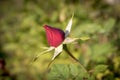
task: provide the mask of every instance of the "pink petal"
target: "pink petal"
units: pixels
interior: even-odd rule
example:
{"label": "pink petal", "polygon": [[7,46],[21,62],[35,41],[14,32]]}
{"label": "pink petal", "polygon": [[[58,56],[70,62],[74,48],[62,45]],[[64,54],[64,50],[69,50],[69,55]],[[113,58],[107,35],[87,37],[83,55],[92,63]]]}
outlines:
{"label": "pink petal", "polygon": [[65,35],[64,31],[63,31],[60,29],[56,28],[46,25],[44,25],[45,31],[46,29],[46,34],[47,40],[50,46],[56,47],[60,45],[64,40],[65,39]]}

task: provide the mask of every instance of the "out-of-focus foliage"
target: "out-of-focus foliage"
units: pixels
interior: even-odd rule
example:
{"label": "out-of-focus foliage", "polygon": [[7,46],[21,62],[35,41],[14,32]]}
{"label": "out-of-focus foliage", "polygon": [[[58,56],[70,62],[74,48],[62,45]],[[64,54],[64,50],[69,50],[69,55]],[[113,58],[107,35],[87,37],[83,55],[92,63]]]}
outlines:
{"label": "out-of-focus foliage", "polygon": [[[120,80],[120,0],[45,0],[47,1],[41,0],[1,0],[0,3],[0,80]],[[64,52],[60,55],[50,67],[50,71],[46,72],[47,66],[51,59],[53,52],[51,52],[46,55],[41,55],[37,61],[32,64],[32,60],[36,54],[44,50],[45,47],[48,46],[43,27],[44,23],[61,29],[64,29],[73,12],[74,12],[73,24],[72,29],[70,35],[72,37],[90,37],[90,39],[86,41],[82,41],[80,40],[73,44],[69,44],[68,47],[74,56],[79,59],[80,62],[85,66],[89,73],[89,75],[84,72],[81,68],[75,61],[68,57],[68,55]]]}

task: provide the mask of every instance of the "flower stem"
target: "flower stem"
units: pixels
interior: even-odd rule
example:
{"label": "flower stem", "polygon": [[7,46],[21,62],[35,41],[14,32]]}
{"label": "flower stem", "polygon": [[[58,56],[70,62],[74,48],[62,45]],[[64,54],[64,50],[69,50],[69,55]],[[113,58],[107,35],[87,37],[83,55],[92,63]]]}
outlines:
{"label": "flower stem", "polygon": [[88,73],[88,72],[84,66],[80,63],[78,59],[76,59],[68,49],[66,44],[64,44],[63,48],[71,58],[72,58],[77,62],[78,62],[82,69],[87,73]]}

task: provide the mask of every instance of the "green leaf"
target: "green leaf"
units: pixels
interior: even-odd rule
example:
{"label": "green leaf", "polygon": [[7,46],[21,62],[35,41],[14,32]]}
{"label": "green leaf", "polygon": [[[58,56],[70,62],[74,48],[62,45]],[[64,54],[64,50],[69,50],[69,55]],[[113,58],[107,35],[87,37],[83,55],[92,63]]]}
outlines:
{"label": "green leaf", "polygon": [[71,64],[69,65],[70,73],[73,77],[74,77],[78,75],[79,71],[77,66],[73,64]]}
{"label": "green leaf", "polygon": [[85,35],[92,34],[93,34],[97,32],[100,32],[102,28],[100,27],[102,26],[97,23],[93,23],[87,22],[86,23],[82,23],[82,24],[76,27],[75,28],[73,32],[73,36],[77,37],[83,35],[84,35],[87,34]]}
{"label": "green leaf", "polygon": [[60,64],[55,64],[51,69],[50,73],[49,74],[49,78],[52,80],[67,80],[69,77],[69,70],[68,65]]}
{"label": "green leaf", "polygon": [[94,68],[94,72],[95,76],[96,74],[104,72],[106,69],[107,71],[107,67],[109,66],[105,65],[98,65]]}
{"label": "green leaf", "polygon": [[87,73],[79,66],[78,69],[78,73],[75,79],[76,80],[88,80],[89,78],[89,74]]}
{"label": "green leaf", "polygon": [[85,37],[80,37],[80,39],[84,41],[85,40],[91,39],[89,38],[91,37],[87,37],[83,36]]}
{"label": "green leaf", "polygon": [[103,44],[95,44],[95,45],[91,47],[93,51],[91,57],[91,59],[95,61],[100,63],[104,63],[105,62],[107,58],[105,57],[112,54],[112,51],[114,51],[114,49],[110,43],[105,43]]}
{"label": "green leaf", "polygon": [[114,26],[115,22],[115,19],[111,18],[109,19],[108,20],[104,22],[103,27],[104,25],[104,31],[107,33],[111,31]]}

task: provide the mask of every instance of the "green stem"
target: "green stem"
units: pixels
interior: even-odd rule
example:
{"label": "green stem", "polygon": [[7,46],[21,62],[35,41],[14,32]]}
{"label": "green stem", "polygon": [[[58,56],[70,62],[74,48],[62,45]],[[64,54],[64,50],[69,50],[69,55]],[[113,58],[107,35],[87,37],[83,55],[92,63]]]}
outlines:
{"label": "green stem", "polygon": [[80,63],[78,59],[76,59],[68,49],[66,43],[65,45],[64,43],[63,48],[67,53],[70,57],[71,57],[77,62],[78,62],[82,69],[87,73],[88,73],[88,72],[84,66]]}

